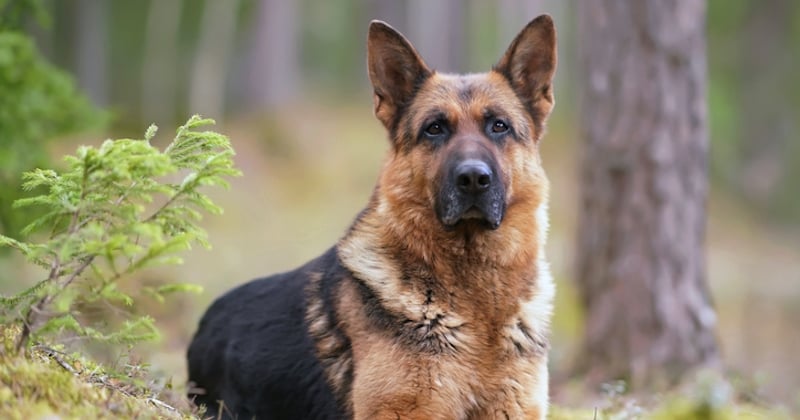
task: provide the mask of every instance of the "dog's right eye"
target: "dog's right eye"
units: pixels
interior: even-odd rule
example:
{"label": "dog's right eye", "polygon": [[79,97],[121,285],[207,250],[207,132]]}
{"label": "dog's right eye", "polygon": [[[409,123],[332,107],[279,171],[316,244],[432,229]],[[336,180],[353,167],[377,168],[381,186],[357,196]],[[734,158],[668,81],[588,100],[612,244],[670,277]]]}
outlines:
{"label": "dog's right eye", "polygon": [[442,123],[437,121],[430,124],[425,128],[424,132],[426,136],[431,137],[437,137],[445,134],[445,128]]}

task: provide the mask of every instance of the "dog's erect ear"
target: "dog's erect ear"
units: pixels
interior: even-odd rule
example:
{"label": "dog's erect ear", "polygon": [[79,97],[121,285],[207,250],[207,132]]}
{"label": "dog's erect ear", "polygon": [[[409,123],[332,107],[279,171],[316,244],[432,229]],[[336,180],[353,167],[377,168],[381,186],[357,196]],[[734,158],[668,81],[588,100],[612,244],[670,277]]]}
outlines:
{"label": "dog's erect ear", "polygon": [[367,52],[369,77],[374,88],[374,111],[377,118],[383,123],[386,128],[391,130],[396,123],[395,119],[399,110],[407,105],[412,98],[415,91],[431,73],[416,51],[403,35],[384,22],[374,20],[369,27]]}
{"label": "dog's erect ear", "polygon": [[548,15],[541,15],[530,22],[517,36],[511,44],[504,55],[495,66],[494,70],[504,75],[509,81],[512,87],[531,113],[535,124],[542,125],[552,109],[554,102],[552,87],[552,81],[557,62],[556,47],[556,33],[552,18]]}

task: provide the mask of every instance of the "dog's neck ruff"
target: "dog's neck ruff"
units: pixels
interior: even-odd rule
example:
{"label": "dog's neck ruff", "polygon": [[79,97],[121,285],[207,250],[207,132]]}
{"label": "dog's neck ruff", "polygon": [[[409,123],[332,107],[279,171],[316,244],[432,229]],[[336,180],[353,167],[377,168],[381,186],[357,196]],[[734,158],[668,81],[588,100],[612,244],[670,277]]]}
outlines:
{"label": "dog's neck ruff", "polygon": [[[431,291],[436,290],[442,295],[455,292],[468,293],[470,287],[497,290],[495,302],[475,302],[479,304],[509,308],[495,320],[505,325],[513,317],[521,318],[533,330],[542,335],[547,331],[548,325],[537,325],[548,319],[551,311],[554,286],[544,252],[544,246],[548,225],[547,202],[540,203],[534,214],[530,215],[531,223],[537,225],[531,238],[514,237],[513,244],[498,243],[497,238],[491,239],[491,235],[523,235],[518,232],[502,232],[511,226],[502,226],[496,231],[487,231],[472,239],[481,246],[498,247],[505,252],[483,254],[473,249],[452,249],[453,242],[414,233],[399,238],[393,224],[385,222],[389,209],[379,202],[361,214],[349,232],[337,245],[340,260],[356,279],[371,289],[385,309],[415,321],[422,321],[433,312],[438,312],[447,317],[446,321],[456,325],[460,323],[458,314],[442,306],[442,299],[431,305]],[[444,261],[453,261],[450,266],[441,266]],[[419,243],[424,240],[433,241],[427,244]]]}

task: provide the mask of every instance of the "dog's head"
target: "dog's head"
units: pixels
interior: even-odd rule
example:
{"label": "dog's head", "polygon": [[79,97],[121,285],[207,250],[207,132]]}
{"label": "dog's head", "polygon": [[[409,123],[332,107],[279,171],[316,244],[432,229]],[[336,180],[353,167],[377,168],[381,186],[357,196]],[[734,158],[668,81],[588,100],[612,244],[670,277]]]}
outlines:
{"label": "dog's head", "polygon": [[556,36],[552,19],[544,14],[530,22],[517,36],[497,64],[487,73],[463,75],[439,74],[427,66],[409,42],[398,32],[383,22],[373,21],[370,26],[368,40],[368,69],[374,92],[374,113],[388,131],[394,149],[383,172],[380,185],[390,205],[412,213],[414,208],[432,210],[445,229],[452,230],[461,226],[497,230],[516,201],[538,200],[536,180],[541,171],[537,147],[546,120],[553,106],[552,80],[556,65]]}

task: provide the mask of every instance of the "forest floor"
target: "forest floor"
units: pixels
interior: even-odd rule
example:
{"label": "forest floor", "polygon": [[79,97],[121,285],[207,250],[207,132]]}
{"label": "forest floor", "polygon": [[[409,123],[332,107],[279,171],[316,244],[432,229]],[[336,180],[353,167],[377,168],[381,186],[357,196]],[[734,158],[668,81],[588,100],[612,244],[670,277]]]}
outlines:
{"label": "forest floor", "polygon": [[[177,387],[149,379],[146,370],[138,368],[121,372],[115,368],[110,370],[79,356],[66,354],[52,348],[38,347],[26,357],[0,355],[0,418],[12,420],[52,419],[188,419],[215,418],[215,413],[204,415],[189,404]],[[710,387],[702,383],[696,383],[691,391],[678,391],[657,396],[637,397],[626,395],[608,395],[593,408],[579,409],[555,405],[550,408],[549,418],[553,420],[632,419],[694,420],[773,419],[777,420],[793,418],[786,409],[732,400],[725,385]]]}
{"label": "forest floor", "polygon": [[[196,414],[183,397],[186,382],[184,352],[203,309],[220,293],[249,279],[289,269],[323,252],[337,239],[370,196],[388,142],[367,101],[354,107],[337,107],[330,104],[302,104],[270,116],[255,116],[228,122],[218,130],[229,135],[238,154],[235,160],[245,175],[233,181],[230,191],[212,193],[212,198],[226,210],[224,215],[204,220],[214,250],[192,250],[182,266],[147,272],[131,281],[144,282],[171,280],[198,283],[206,293],[140,309],[152,314],[164,334],[160,342],[135,349],[147,369],[132,368],[143,364],[119,362],[122,351],[97,358],[97,364],[56,349],[40,348],[27,358],[0,356],[0,418],[18,419],[53,418],[196,418]],[[731,382],[709,382],[701,378],[669,394],[640,396],[626,394],[613,387],[590,394],[572,390],[581,378],[561,382],[554,391],[553,419],[613,419],[636,418],[677,419],[789,418],[800,409],[800,302],[800,227],[777,224],[745,208],[713,184],[709,206],[708,256],[709,280],[719,320],[719,339]],[[554,376],[564,378],[582,335],[581,315],[573,284],[572,265],[577,224],[579,151],[574,129],[556,117],[541,146],[545,168],[551,181],[551,235],[547,249],[558,285],[551,363]],[[0,261],[0,271],[13,270],[33,280],[38,274],[20,260]],[[54,156],[74,151],[74,141],[56,146]],[[17,286],[0,282],[0,293],[11,291]],[[166,142],[170,130],[164,130],[159,141]],[[121,135],[136,138],[142,134],[130,131]],[[299,115],[314,123],[305,124],[294,117]]]}

